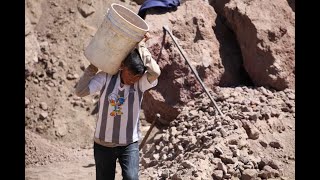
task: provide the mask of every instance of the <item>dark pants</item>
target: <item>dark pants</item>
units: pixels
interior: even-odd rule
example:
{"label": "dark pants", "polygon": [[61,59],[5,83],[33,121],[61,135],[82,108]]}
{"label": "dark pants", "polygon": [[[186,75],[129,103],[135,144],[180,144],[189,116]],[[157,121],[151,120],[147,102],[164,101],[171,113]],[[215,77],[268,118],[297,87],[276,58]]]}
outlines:
{"label": "dark pants", "polygon": [[138,180],[139,164],[139,146],[137,141],[126,146],[122,146],[110,148],[94,143],[94,155],[96,167],[96,180],[114,180],[115,178],[116,161],[119,157],[119,161],[122,171],[122,175],[124,180]]}

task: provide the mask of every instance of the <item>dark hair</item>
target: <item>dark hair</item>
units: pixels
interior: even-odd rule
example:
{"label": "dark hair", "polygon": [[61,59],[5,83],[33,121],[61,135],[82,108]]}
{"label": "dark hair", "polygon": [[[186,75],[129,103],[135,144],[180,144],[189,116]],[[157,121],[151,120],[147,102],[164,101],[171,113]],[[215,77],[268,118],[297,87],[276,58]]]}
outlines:
{"label": "dark hair", "polygon": [[125,67],[127,67],[130,71],[136,75],[138,74],[143,75],[146,70],[146,67],[145,67],[137,49],[134,49],[134,50],[130,52],[128,56],[125,58],[124,63],[123,61]]}

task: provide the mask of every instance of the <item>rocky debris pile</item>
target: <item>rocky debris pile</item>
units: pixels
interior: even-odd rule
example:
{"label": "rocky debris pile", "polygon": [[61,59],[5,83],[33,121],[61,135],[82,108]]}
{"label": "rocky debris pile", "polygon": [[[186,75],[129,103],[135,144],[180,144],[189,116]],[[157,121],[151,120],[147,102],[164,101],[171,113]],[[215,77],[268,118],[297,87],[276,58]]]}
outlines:
{"label": "rocky debris pile", "polygon": [[[261,87],[255,89],[247,87],[237,87],[235,88],[217,88],[212,95],[216,97],[217,103],[225,115],[225,118],[221,117],[213,107],[210,100],[206,94],[199,94],[197,99],[189,102],[176,119],[170,123],[170,126],[163,129],[147,144],[143,148],[142,153],[141,164],[142,174],[148,177],[164,179],[168,178],[177,179],[253,179],[280,178],[285,179],[283,172],[286,170],[283,162],[273,158],[273,155],[280,157],[286,155],[286,151],[285,142],[267,138],[266,134],[276,132],[280,134],[288,131],[286,126],[283,122],[287,119],[294,119],[295,105],[294,100],[295,98],[294,91],[289,89],[277,92]],[[259,152],[265,150],[272,151],[276,154],[265,154]]]}

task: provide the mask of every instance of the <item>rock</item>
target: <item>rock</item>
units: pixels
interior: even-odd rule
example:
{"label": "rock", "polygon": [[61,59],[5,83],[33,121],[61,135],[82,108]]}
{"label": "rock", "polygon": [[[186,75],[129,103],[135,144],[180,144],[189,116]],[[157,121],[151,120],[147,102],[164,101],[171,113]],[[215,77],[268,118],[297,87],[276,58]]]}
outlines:
{"label": "rock", "polygon": [[241,111],[244,112],[252,112],[252,108],[251,108],[247,106],[241,106]]}
{"label": "rock", "polygon": [[264,140],[259,140],[259,142],[262,146],[266,148],[268,145]]}
{"label": "rock", "polygon": [[239,149],[235,149],[233,152],[233,156],[235,157],[239,157],[240,155],[240,150]]}
{"label": "rock", "polygon": [[275,141],[271,141],[269,144],[271,147],[279,149],[284,147],[279,143],[281,142]]}
{"label": "rock", "polygon": [[80,3],[78,5],[78,9],[81,15],[85,18],[89,16],[95,12],[95,9],[90,5],[86,3],[82,3],[80,0]]}
{"label": "rock", "polygon": [[60,60],[58,64],[58,66],[62,67],[63,68],[67,67],[67,65],[65,61],[61,60]]}
{"label": "rock", "polygon": [[152,156],[157,162],[159,159],[159,154],[153,154]]}
{"label": "rock", "polygon": [[172,177],[172,180],[182,180],[181,176],[180,175],[176,173],[176,175],[175,173]]}
{"label": "rock", "polygon": [[227,135],[227,133],[225,129],[223,128],[221,128],[220,131],[221,135],[223,136],[221,137],[226,137]]}
{"label": "rock", "polygon": [[249,122],[245,121],[242,121],[244,129],[245,129],[247,134],[249,138],[255,140],[259,138],[259,134],[260,134],[258,129]]}
{"label": "rock", "polygon": [[178,133],[177,132],[176,127],[171,127],[170,130],[171,135],[174,136]]}
{"label": "rock", "polygon": [[68,128],[66,124],[62,124],[58,126],[55,132],[55,133],[57,137],[61,137],[65,136],[68,132]]}
{"label": "rock", "polygon": [[295,94],[293,93],[288,93],[287,96],[290,100],[295,100]]}
{"label": "rock", "polygon": [[230,156],[225,155],[221,155],[220,157],[223,163],[224,162],[226,164],[234,164],[235,162],[235,160]]}
{"label": "rock", "polygon": [[169,170],[164,170],[163,172],[162,170],[161,177],[166,178],[170,177],[169,176]]}
{"label": "rock", "polygon": [[[250,1],[249,3],[239,0],[231,0],[215,8],[222,12],[222,14],[230,25],[230,27],[236,34],[243,57],[244,66],[250,77],[256,86],[267,86],[279,90],[283,90],[288,87],[295,88],[295,75],[294,71],[295,65],[295,14],[289,6],[287,1],[275,0],[276,1],[263,0],[258,2],[254,1]],[[213,6],[219,2],[213,1]]]}
{"label": "rock", "polygon": [[218,170],[222,170],[224,174],[227,174],[227,169],[226,165],[221,162],[218,162],[217,167]]}
{"label": "rock", "polygon": [[212,176],[214,180],[222,180],[223,178],[223,171],[221,170],[214,170]]}
{"label": "rock", "polygon": [[46,119],[48,116],[48,112],[43,111],[43,112],[40,113],[39,118],[42,120]]}
{"label": "rock", "polygon": [[258,119],[258,115],[259,114],[255,113],[251,112],[253,113],[247,114],[249,115],[249,119],[255,121],[259,120]]}
{"label": "rock", "polygon": [[243,164],[247,164],[249,161],[248,157],[244,156],[239,156],[238,158],[240,162],[245,163]]}
{"label": "rock", "polygon": [[253,169],[245,169],[242,173],[241,180],[255,180],[253,179],[257,178],[258,174],[257,170]]}
{"label": "rock", "polygon": [[273,170],[270,166],[266,165],[261,172],[259,172],[258,176],[264,179],[272,178],[277,177],[281,176],[280,175],[278,171],[274,169]]}
{"label": "rock", "polygon": [[278,170],[280,167],[280,162],[274,159],[272,159],[266,164],[268,165],[274,169]]}
{"label": "rock", "polygon": [[146,168],[148,168],[149,167],[150,159],[148,158],[141,157],[141,161],[140,161],[143,167],[144,166]]}
{"label": "rock", "polygon": [[181,164],[183,167],[188,169],[193,168],[196,166],[194,165],[190,162],[191,161],[186,160],[181,163]]}
{"label": "rock", "polygon": [[248,142],[246,140],[242,139],[240,141],[239,139],[238,145],[239,149],[241,149],[245,147],[248,147]]}
{"label": "rock", "polygon": [[215,147],[215,152],[216,152],[221,155],[222,153],[223,155],[223,152],[220,147]]}
{"label": "rock", "polygon": [[76,79],[80,78],[79,77],[79,75],[75,73],[74,75],[73,73],[73,77]]}
{"label": "rock", "polygon": [[47,104],[45,102],[41,102],[40,104],[40,108],[44,110],[47,110],[48,108]]}
{"label": "rock", "polygon": [[29,99],[25,97],[25,107],[28,107],[29,103],[30,105],[30,100]]}
{"label": "rock", "polygon": [[79,77],[79,75],[77,74],[68,74],[67,77],[68,80],[72,80],[80,78]]}

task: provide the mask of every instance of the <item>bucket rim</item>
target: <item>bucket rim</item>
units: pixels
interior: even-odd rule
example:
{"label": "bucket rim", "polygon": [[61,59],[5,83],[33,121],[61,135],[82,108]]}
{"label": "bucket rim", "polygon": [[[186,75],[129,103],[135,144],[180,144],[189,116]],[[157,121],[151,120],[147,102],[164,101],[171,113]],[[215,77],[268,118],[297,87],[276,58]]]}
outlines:
{"label": "bucket rim", "polygon": [[[112,2],[111,7],[116,14],[122,19],[131,25],[140,30],[148,32],[149,30],[149,25],[138,15],[134,12],[128,8],[120,4],[114,3],[113,4]],[[147,27],[147,29],[143,29],[135,25],[128,21],[119,14],[114,8],[114,6],[119,6],[133,13],[133,14],[137,15],[138,19],[142,20],[142,22],[144,22]]]}

